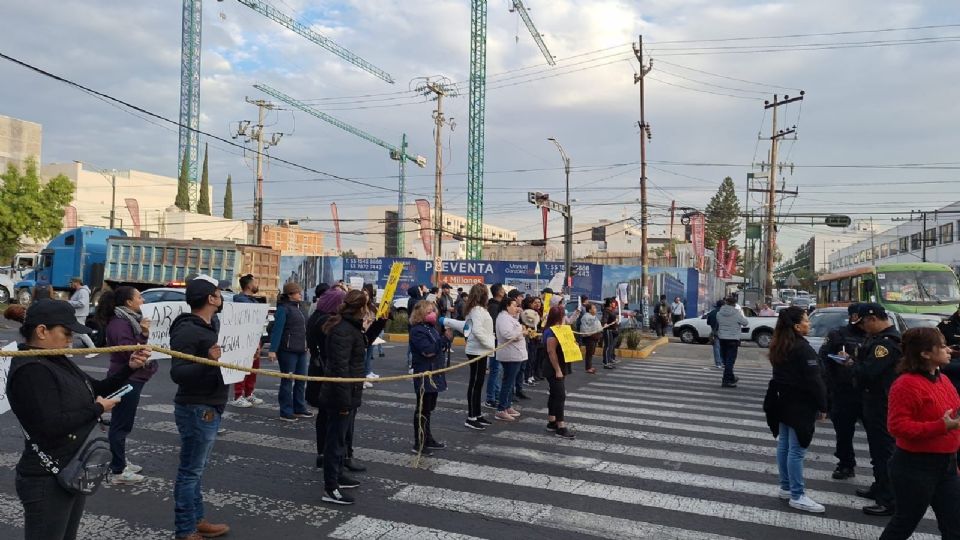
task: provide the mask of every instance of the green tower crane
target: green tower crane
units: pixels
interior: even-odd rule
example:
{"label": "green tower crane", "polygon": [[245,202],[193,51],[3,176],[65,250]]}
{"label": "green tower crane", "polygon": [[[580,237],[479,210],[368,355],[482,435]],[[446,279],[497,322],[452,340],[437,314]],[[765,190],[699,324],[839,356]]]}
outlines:
{"label": "green tower crane", "polygon": [[[476,260],[482,258],[483,206],[483,181],[485,141],[484,132],[485,109],[486,70],[487,0],[471,0],[471,34],[469,88],[468,141],[468,159],[467,182],[468,191],[467,212],[467,258]],[[526,8],[521,0],[512,0],[513,8],[520,16],[546,59],[549,65],[555,65],[554,59],[536,28]]]}
{"label": "green tower crane", "polygon": [[361,138],[388,150],[390,158],[399,162],[399,189],[397,219],[398,224],[397,239],[397,247],[398,255],[402,256],[405,250],[403,229],[405,202],[405,161],[411,161],[423,169],[427,162],[424,156],[407,154],[406,134],[402,134],[401,145],[397,147],[310,106],[282,92],[264,84],[254,84],[255,88],[279,100]]}
{"label": "green tower crane", "polygon": [[[182,0],[181,73],[178,151],[177,171],[179,172],[182,162],[187,161],[188,177],[195,187],[190,193],[194,203],[197,195],[198,182],[197,173],[199,157],[200,74],[201,60],[202,12],[202,0]],[[236,0],[240,3],[317,44],[357,67],[389,83],[394,83],[393,78],[389,74],[322,35],[266,3],[258,0]]]}

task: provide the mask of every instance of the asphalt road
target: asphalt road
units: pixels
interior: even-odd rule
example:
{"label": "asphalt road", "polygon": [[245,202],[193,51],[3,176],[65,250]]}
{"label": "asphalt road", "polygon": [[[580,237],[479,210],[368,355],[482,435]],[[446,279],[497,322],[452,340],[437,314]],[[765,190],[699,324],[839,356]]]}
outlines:
{"label": "asphalt road", "polygon": [[[822,423],[807,455],[807,493],[827,507],[825,515],[802,514],[778,500],[774,442],[764,422],[760,405],[770,371],[760,350],[752,345],[742,348],[739,364],[740,388],[720,389],[720,373],[712,367],[710,346],[670,343],[646,360],[623,360],[616,369],[586,375],[578,364],[568,383],[567,417],[578,435],[575,441],[561,440],[545,432],[546,385],[530,389],[532,400],[521,402],[523,421],[508,425],[498,423],[482,433],[463,428],[466,371],[454,373],[434,415],[434,433],[449,446],[416,466],[411,455],[413,392],[410,382],[383,383],[366,392],[357,425],[357,457],[370,467],[353,493],[357,505],[337,508],[321,502],[322,476],[314,466],[314,430],[312,420],[288,424],[277,421],[276,379],[260,378],[257,392],[268,403],[252,409],[229,409],[203,482],[208,518],[231,525],[230,539],[331,537],[336,538],[537,539],[596,538],[760,539],[877,538],[887,519],[864,516],[852,490],[869,482],[869,470],[861,467],[853,481],[833,481],[832,430]],[[81,537],[90,539],[173,538],[172,484],[177,466],[178,439],[172,417],[173,386],[165,363],[144,391],[136,426],[127,444],[130,459],[143,467],[147,480],[139,486],[106,487],[88,501]],[[22,437],[12,414],[0,415],[0,538],[22,537],[22,510],[14,490],[14,467],[22,447]],[[383,375],[404,373],[405,345],[387,345],[385,358],[376,358],[375,371]],[[104,376],[105,358],[77,360],[93,376]],[[928,516],[916,538],[935,538],[935,522]],[[861,465],[868,465],[865,436],[856,434]],[[0,345],[13,337],[12,329],[0,328]]]}

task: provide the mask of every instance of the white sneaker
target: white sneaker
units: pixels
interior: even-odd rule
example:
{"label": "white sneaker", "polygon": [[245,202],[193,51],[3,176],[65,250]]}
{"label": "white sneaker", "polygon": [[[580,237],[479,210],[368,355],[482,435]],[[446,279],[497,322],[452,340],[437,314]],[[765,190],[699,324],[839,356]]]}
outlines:
{"label": "white sneaker", "polygon": [[791,498],[791,491],[787,490],[780,489],[779,492],[778,496],[780,500],[790,500]]}
{"label": "white sneaker", "polygon": [[142,471],[142,467],[131,462],[127,461],[123,472],[126,473],[128,472],[134,474],[140,473]]}
{"label": "white sneaker", "polygon": [[790,507],[800,510],[813,513],[821,513],[825,512],[825,507],[809,498],[808,496],[804,495],[797,499],[792,499],[788,502]]}
{"label": "white sneaker", "polygon": [[264,403],[264,400],[258,397],[253,394],[251,394],[245,398],[248,402],[254,405],[260,405]]}
{"label": "white sneaker", "polygon": [[118,475],[112,475],[111,479],[111,483],[116,485],[133,484],[139,483],[143,481],[145,477],[141,475],[134,473],[126,471]]}
{"label": "white sneaker", "polygon": [[363,388],[372,388],[373,386],[373,384],[369,382],[364,382],[363,384]]}
{"label": "white sneaker", "polygon": [[242,396],[234,400],[229,402],[229,405],[240,408],[248,408],[253,407],[253,404]]}
{"label": "white sneaker", "polygon": [[371,372],[366,375],[366,378],[375,379],[377,379],[381,377],[379,375],[372,372]]}

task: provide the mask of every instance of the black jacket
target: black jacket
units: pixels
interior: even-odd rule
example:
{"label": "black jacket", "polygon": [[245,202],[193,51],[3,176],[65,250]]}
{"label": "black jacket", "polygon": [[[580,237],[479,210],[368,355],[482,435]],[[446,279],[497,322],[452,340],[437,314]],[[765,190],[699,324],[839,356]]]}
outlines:
{"label": "black jacket", "polygon": [[[325,340],[325,365],[324,376],[344,378],[361,378],[365,376],[364,363],[365,352],[368,342],[362,328],[362,321],[356,319],[344,318],[327,333]],[[339,383],[323,382],[320,389],[320,402],[326,410],[340,411],[358,408],[362,402],[362,383]]]}
{"label": "black jacket", "polygon": [[[133,371],[126,365],[118,372],[102,380],[95,380],[85,373],[66,356],[48,357],[18,357],[13,359],[7,378],[6,391],[11,408],[23,428],[44,452],[63,466],[75,454],[103,412],[103,407],[95,402],[95,396],[107,396],[124,385]],[[25,476],[40,476],[49,474],[42,466],[36,453],[26,443],[17,467],[17,472]],[[19,350],[29,350],[28,346],[21,344]],[[89,390],[84,380],[91,386]]]}
{"label": "black jacket", "polygon": [[[173,402],[183,405],[203,404],[222,409],[227,404],[228,386],[224,384],[220,368],[204,365],[181,359],[173,358],[171,363],[170,374],[172,380],[179,386]],[[184,313],[177,317],[171,325],[170,334],[170,349],[207,359],[209,349],[218,342],[218,334],[213,325],[207,323],[199,317],[191,313]]]}
{"label": "black jacket", "polygon": [[901,356],[900,341],[900,334],[892,325],[878,334],[869,337],[859,350],[854,368],[855,384],[867,395],[874,396],[886,403],[889,390],[897,376],[895,368]]}
{"label": "black jacket", "polygon": [[818,355],[805,339],[798,339],[784,361],[773,366],[773,375],[768,387],[763,406],[768,425],[775,437],[779,435],[779,424],[784,423],[796,431],[801,446],[805,448],[809,446],[813,436],[817,413],[827,411],[827,397],[820,371]]}
{"label": "black jacket", "polygon": [[407,304],[407,310],[408,316],[412,314],[415,306],[419,301],[423,299],[420,291],[418,287],[412,287],[408,289],[408,294],[409,296]]}
{"label": "black jacket", "polygon": [[858,325],[848,324],[847,325],[831,331],[825,339],[819,351],[825,381],[828,388],[832,391],[853,389],[854,383],[854,371],[852,367],[845,366],[831,359],[828,355],[835,355],[844,349],[852,358],[856,358],[859,350],[866,341],[867,336]]}
{"label": "black jacket", "polygon": [[[500,307],[500,301],[491,297],[488,301],[487,308],[490,315],[493,321],[495,322],[501,310]],[[549,311],[549,309],[544,311]]]}
{"label": "black jacket", "polygon": [[[306,323],[306,335],[307,347],[310,354],[310,361],[308,369],[308,376],[323,376],[325,369],[325,335],[321,329],[331,314],[315,310]],[[305,399],[311,406],[320,407],[320,393],[322,382],[308,381],[305,386]]]}
{"label": "black jacket", "polygon": [[943,335],[947,344],[951,346],[960,345],[960,317],[955,312],[952,316],[938,324],[937,328]]}

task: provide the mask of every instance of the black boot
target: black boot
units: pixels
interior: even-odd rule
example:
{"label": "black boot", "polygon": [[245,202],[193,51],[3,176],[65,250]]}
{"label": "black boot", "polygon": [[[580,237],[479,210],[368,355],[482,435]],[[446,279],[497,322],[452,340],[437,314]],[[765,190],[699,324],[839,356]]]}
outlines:
{"label": "black boot", "polygon": [[365,472],[368,468],[357,461],[352,457],[347,457],[344,461],[343,465],[347,469],[352,472]]}

